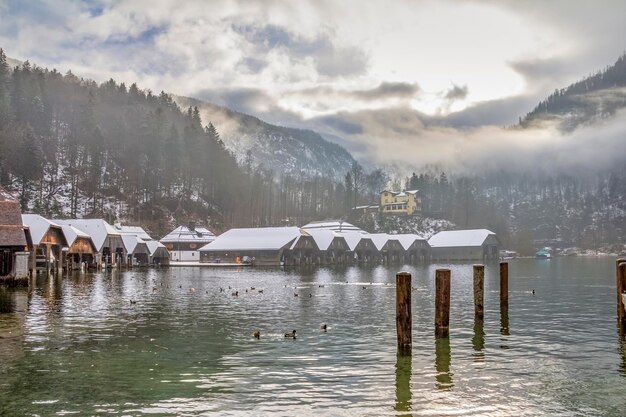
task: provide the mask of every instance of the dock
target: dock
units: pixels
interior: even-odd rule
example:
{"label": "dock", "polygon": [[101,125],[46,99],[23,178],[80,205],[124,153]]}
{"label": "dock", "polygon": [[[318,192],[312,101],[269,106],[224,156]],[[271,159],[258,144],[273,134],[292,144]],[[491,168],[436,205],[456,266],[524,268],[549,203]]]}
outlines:
{"label": "dock", "polygon": [[225,262],[208,262],[186,261],[171,261],[169,265],[171,267],[251,267],[254,266],[250,263]]}

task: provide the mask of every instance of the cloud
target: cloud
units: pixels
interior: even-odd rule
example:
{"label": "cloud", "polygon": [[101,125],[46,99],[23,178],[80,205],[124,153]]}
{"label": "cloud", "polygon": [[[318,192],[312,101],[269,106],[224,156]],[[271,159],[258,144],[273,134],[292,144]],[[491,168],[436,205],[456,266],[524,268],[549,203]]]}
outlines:
{"label": "cloud", "polygon": [[[348,141],[345,146],[362,159],[377,165],[394,165],[406,173],[429,166],[439,166],[447,171],[455,173],[477,173],[501,170],[516,172],[536,171],[541,172],[558,172],[576,174],[600,171],[624,163],[626,152],[626,143],[623,139],[626,134],[626,109],[610,118],[566,132],[559,130],[556,123],[528,129],[487,126],[468,128],[424,124],[424,116],[406,107],[353,113],[344,113],[333,118],[320,118],[318,128],[335,131]],[[353,148],[350,143],[359,145]]]}
{"label": "cloud", "polygon": [[443,98],[451,102],[459,100],[460,101],[466,99],[468,95],[468,89],[467,85],[459,86],[454,84],[450,89],[446,91]]}

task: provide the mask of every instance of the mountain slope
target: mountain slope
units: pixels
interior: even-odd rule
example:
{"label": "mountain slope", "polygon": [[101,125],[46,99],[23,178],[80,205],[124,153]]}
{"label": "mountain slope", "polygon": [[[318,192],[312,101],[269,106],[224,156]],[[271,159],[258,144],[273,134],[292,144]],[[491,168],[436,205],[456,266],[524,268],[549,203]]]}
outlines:
{"label": "mountain slope", "polygon": [[278,126],[267,123],[255,117],[241,113],[210,103],[191,98],[174,96],[176,103],[183,108],[198,107],[204,124],[212,123],[220,133],[221,138],[226,146],[235,156],[241,165],[247,165],[249,156],[253,165],[271,169],[278,173],[296,174],[303,173],[308,176],[329,176],[341,181],[354,161],[350,153],[342,147],[326,140],[320,135],[313,131]]}
{"label": "mountain slope", "polygon": [[626,54],[622,54],[613,65],[565,88],[556,91],[541,102],[521,120],[520,126],[526,127],[546,122],[556,122],[562,130],[571,130],[582,124],[588,124],[598,120],[612,116],[618,110],[626,107]]}

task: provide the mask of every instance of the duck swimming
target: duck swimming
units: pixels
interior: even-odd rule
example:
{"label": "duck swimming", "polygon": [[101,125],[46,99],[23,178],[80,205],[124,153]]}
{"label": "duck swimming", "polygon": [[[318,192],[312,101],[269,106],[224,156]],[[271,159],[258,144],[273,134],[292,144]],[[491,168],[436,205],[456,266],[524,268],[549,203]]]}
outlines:
{"label": "duck swimming", "polygon": [[327,324],[323,323],[321,326],[321,331],[322,329],[325,333],[327,330]]}
{"label": "duck swimming", "polygon": [[284,336],[286,338],[291,338],[296,339],[296,330],[294,330],[290,333],[285,333]]}
{"label": "duck swimming", "polygon": [[253,334],[254,338],[259,339],[260,339],[260,331],[255,331]]}

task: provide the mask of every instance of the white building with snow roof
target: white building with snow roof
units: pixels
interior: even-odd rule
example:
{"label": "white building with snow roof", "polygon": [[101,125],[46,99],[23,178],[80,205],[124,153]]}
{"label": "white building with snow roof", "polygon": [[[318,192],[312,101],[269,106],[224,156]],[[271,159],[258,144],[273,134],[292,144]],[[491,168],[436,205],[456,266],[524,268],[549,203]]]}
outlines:
{"label": "white building with snow roof", "polygon": [[199,262],[200,258],[200,254],[199,249],[215,240],[215,235],[208,229],[201,227],[195,227],[193,224],[188,227],[184,226],[179,226],[159,241],[165,246],[170,253],[172,261],[192,261]]}
{"label": "white building with snow roof", "polygon": [[284,264],[286,256],[294,243],[302,234],[306,232],[297,227],[266,227],[264,228],[241,228],[231,229],[219,236],[213,241],[200,249],[200,256],[201,262],[243,262],[248,259],[253,260],[253,265],[279,265]]}
{"label": "white building with snow roof", "polygon": [[486,229],[473,229],[469,230],[445,231],[435,234],[427,241],[431,247],[432,258],[439,261],[444,260],[497,260],[499,252],[499,243],[496,234]]}

